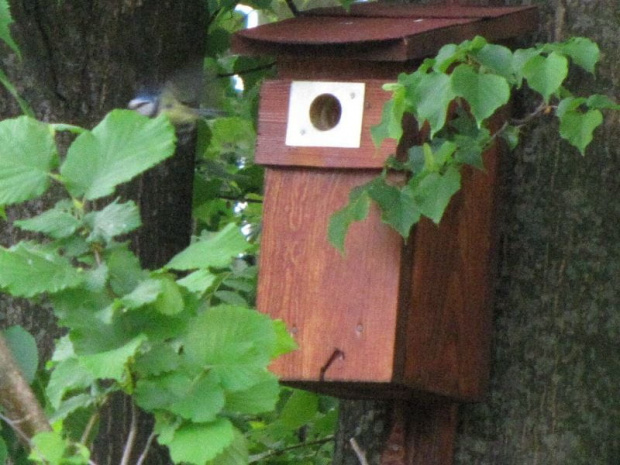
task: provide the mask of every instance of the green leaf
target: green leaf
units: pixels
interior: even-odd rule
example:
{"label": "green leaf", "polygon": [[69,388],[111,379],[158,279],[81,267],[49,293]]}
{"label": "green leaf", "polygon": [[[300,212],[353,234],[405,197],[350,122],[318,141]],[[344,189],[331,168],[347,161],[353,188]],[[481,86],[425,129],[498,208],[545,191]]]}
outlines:
{"label": "green leaf", "polygon": [[220,454],[211,462],[207,465],[247,465],[249,462],[249,456],[247,442],[244,435],[236,429],[233,431],[234,437],[233,442]]}
{"label": "green leaf", "polygon": [[183,278],[178,280],[177,283],[192,292],[202,294],[208,290],[215,282],[217,278],[216,275],[211,272],[207,269],[200,269],[193,272]]}
{"label": "green leaf", "polygon": [[563,44],[561,44],[560,51],[569,56],[574,63],[594,75],[595,70],[595,66],[599,59],[600,55],[600,51],[598,45],[590,39],[582,37],[572,37]]}
{"label": "green leaf", "polygon": [[586,105],[590,108],[597,109],[609,109],[617,111],[620,110],[620,105],[607,96],[599,94],[595,94],[588,97],[586,101]]}
{"label": "green leaf", "polygon": [[460,189],[460,181],[461,177],[457,168],[450,166],[443,175],[433,171],[418,181],[415,177],[412,184],[415,190],[414,196],[417,207],[423,215],[429,218],[435,223],[439,223],[448,204],[453,195]]}
{"label": "green leaf", "polygon": [[0,248],[0,287],[4,288],[14,296],[29,297],[47,292],[52,293],[68,288],[77,286],[84,280],[84,274],[78,269],[74,268],[68,260],[58,254],[56,250],[40,247],[33,243],[21,242],[10,249]]}
{"label": "green leaf", "polygon": [[496,75],[502,76],[509,82],[514,82],[515,77],[512,66],[513,62],[513,53],[506,47],[494,44],[487,44],[479,50],[473,53],[473,57],[484,67]]}
{"label": "green leaf", "polygon": [[8,450],[5,442],[1,436],[0,439],[0,464],[5,465],[9,457]]}
{"label": "green leaf", "polygon": [[381,122],[377,125],[371,127],[371,135],[373,142],[376,147],[380,147],[385,139],[390,138],[398,140],[402,136],[403,96],[401,91],[400,95],[400,99],[398,99],[399,94],[394,93],[391,99],[386,101],[383,107]]}
{"label": "green leaf", "polygon": [[430,73],[424,75],[417,86],[411,89],[411,101],[414,107],[414,113],[418,120],[420,126],[425,122],[429,123],[431,130],[431,139],[445,124],[449,105],[455,96],[451,82],[451,77],[442,73]]}
{"label": "green leaf", "polygon": [[413,191],[408,186],[398,187],[387,184],[382,178],[374,182],[369,190],[369,195],[378,205],[382,213],[382,221],[389,225],[405,238],[408,237],[412,226],[420,220],[420,211],[415,207],[413,197]]}
{"label": "green leaf", "polygon": [[114,202],[106,206],[103,210],[88,213],[84,219],[85,223],[90,227],[91,232],[87,239],[90,243],[99,241],[107,243],[117,236],[128,233],[136,229],[141,225],[141,221],[138,208],[134,202],[119,203],[116,199]]}
{"label": "green leaf", "polygon": [[508,145],[509,150],[514,150],[518,146],[520,138],[520,129],[515,126],[507,126],[501,134],[501,137],[505,140]]}
{"label": "green leaf", "polygon": [[[206,375],[201,374],[194,379],[188,379],[184,381],[176,386],[171,387],[176,390],[171,392],[171,401],[166,407],[168,410],[184,418],[198,423],[214,421],[218,413],[221,411],[225,404],[224,392],[217,378],[212,372]],[[154,394],[161,391],[158,380],[150,384],[155,384],[154,389]],[[173,373],[167,378],[182,378]],[[142,383],[139,388],[144,389],[144,383]],[[138,395],[142,391],[136,391]]]}
{"label": "green leaf", "polygon": [[209,461],[214,459],[228,447],[232,445],[234,438],[234,428],[228,419],[219,418],[213,422],[197,424],[193,423],[184,424],[175,430],[171,438],[159,436],[159,442],[168,447],[172,458],[176,463],[186,462],[191,464],[202,465]]}
{"label": "green leaf", "polygon": [[32,218],[24,220],[18,220],[13,223],[24,230],[44,233],[52,238],[59,239],[69,237],[81,226],[82,222],[77,218],[71,201],[67,200],[61,200],[52,208]]}
{"label": "green leaf", "polygon": [[451,83],[454,94],[463,98],[467,101],[479,127],[481,126],[483,121],[494,114],[497,109],[508,102],[510,95],[510,87],[504,77],[492,74],[479,74],[471,67],[467,65],[459,65],[454,71],[451,76]]}
{"label": "green leaf", "polygon": [[29,117],[23,116],[18,118],[5,120],[0,122],[0,204],[12,204],[35,198],[43,194],[49,186],[51,170],[56,166],[57,160],[56,148],[52,134],[48,126]]}
{"label": "green leaf", "polygon": [[310,422],[318,414],[319,402],[317,394],[306,391],[298,390],[294,390],[292,394],[285,404],[280,414],[279,421],[289,429],[293,430],[301,427]]}
{"label": "green leaf", "polygon": [[80,363],[76,356],[58,362],[51,373],[50,379],[46,387],[46,393],[52,406],[57,410],[66,394],[73,391],[77,391],[85,389],[93,384],[95,379],[91,373],[84,367]]}
{"label": "green leaf", "polygon": [[148,304],[155,302],[163,290],[162,288],[163,284],[162,280],[156,279],[148,279],[143,281],[142,281],[128,294],[120,298],[117,302],[123,307],[129,309],[136,309]]}
{"label": "green leaf", "polygon": [[536,55],[529,59],[523,66],[523,75],[527,81],[530,88],[540,93],[547,103],[551,95],[557,93],[568,74],[568,60],[563,56],[555,52],[551,52],[548,56]]}
{"label": "green leaf", "polygon": [[0,68],[0,82],[11,95],[15,98],[18,103],[23,114],[30,117],[34,117],[34,113],[29,105],[19,94],[17,90],[13,84],[9,80],[5,73]]}
{"label": "green leaf", "polygon": [[113,193],[116,186],[129,180],[174,154],[175,133],[173,127],[165,116],[149,119],[133,111],[125,110],[113,110],[91,131],[80,134],[69,148],[66,159],[61,168],[61,174],[70,193],[75,197],[84,197],[90,201]]}
{"label": "green leaf", "polygon": [[12,326],[1,332],[5,339],[7,345],[11,351],[27,382],[31,384],[35,377],[39,362],[38,351],[35,339],[30,333],[20,326]]}
{"label": "green leaf", "polygon": [[272,353],[271,356],[274,359],[281,355],[291,352],[298,349],[298,345],[290,334],[283,320],[272,320],[273,325],[276,336],[276,344]]}
{"label": "green leaf", "polygon": [[603,122],[603,118],[602,114],[599,110],[595,109],[582,112],[576,109],[567,110],[562,112],[558,108],[558,116],[560,120],[560,136],[578,149],[584,156],[585,150],[592,140],[594,130]]}
{"label": "green leaf", "polygon": [[251,415],[273,411],[278,400],[280,389],[278,381],[275,375],[265,371],[262,375],[262,380],[248,388],[244,390],[232,392],[227,392],[225,409],[232,412]]}
{"label": "green leaf", "polygon": [[58,432],[39,432],[31,439],[32,443],[32,450],[29,459],[41,461],[50,465],[62,465],[63,459],[67,446],[66,442]]}
{"label": "green leaf", "polygon": [[328,236],[329,242],[342,252],[344,252],[345,240],[347,232],[353,222],[364,220],[368,216],[370,200],[368,194],[368,185],[363,185],[352,189],[349,195],[349,201],[347,205],[333,214],[330,220],[328,228]]}
{"label": "green leaf", "polygon": [[132,357],[134,357],[139,348],[146,339],[146,335],[140,334],[122,346],[108,351],[85,355],[81,355],[79,358],[81,365],[85,367],[94,377],[102,379],[113,379],[120,382],[122,381],[126,372],[128,363]]}
{"label": "green leaf", "polygon": [[9,7],[8,0],[0,0],[0,40],[4,41],[18,56],[20,56],[20,52],[18,47],[12,38],[10,32],[9,27],[13,20],[11,16]]}
{"label": "green leaf", "polygon": [[260,382],[277,344],[275,331],[272,321],[266,316],[256,311],[240,307],[218,306],[210,309],[192,320],[184,345],[184,353],[187,360],[195,367],[209,368],[218,375],[224,388],[230,391],[240,391]]}
{"label": "green leaf", "polygon": [[170,260],[166,267],[171,269],[184,270],[213,267],[217,268],[221,268],[229,265],[233,257],[237,256],[249,249],[251,246],[241,232],[238,226],[233,223],[229,223],[220,231],[214,235],[206,237],[202,237]]}
{"label": "green leaf", "polygon": [[176,315],[180,313],[184,310],[184,302],[182,294],[178,284],[169,276],[160,276],[157,278],[161,285],[161,292],[155,301],[154,308],[160,313],[164,315]]}

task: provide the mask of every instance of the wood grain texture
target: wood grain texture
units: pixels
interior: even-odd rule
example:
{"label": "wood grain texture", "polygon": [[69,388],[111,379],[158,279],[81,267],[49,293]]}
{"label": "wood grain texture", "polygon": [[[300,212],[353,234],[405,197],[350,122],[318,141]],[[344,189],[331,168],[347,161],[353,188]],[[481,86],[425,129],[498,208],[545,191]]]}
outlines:
{"label": "wood grain texture", "polygon": [[405,341],[405,383],[413,387],[419,386],[424,390],[463,400],[478,400],[483,395],[488,382],[491,329],[491,301],[496,237],[495,230],[495,200],[498,154],[496,149],[486,153],[485,162],[486,172],[467,170],[463,173],[463,188],[453,199],[439,226],[425,219],[416,226],[414,240],[414,265],[411,286],[411,299]]}
{"label": "wood grain texture", "polygon": [[369,221],[358,223],[352,227],[346,243],[347,256],[342,256],[327,240],[327,226],[331,214],[344,205],[352,188],[365,182],[377,175],[375,171],[271,168],[267,170],[258,296],[258,308],[276,318],[282,318],[300,346],[299,350],[278,359],[272,367],[286,381],[319,381],[323,369],[336,350],[342,351],[345,356],[336,358],[323,373],[326,381],[390,382],[393,376],[402,240],[396,233],[380,222],[378,212],[373,208]]}
{"label": "wood grain texture", "polygon": [[289,107],[290,81],[284,80],[264,82],[261,93],[259,125],[255,159],[257,163],[267,165],[304,166],[350,168],[382,168],[386,158],[396,150],[396,143],[388,141],[379,148],[375,147],[370,135],[370,128],[380,123],[383,105],[389,98],[391,94],[383,90],[382,85],[386,82],[381,80],[366,80],[363,123],[360,148],[298,147],[289,146],[285,144]]}

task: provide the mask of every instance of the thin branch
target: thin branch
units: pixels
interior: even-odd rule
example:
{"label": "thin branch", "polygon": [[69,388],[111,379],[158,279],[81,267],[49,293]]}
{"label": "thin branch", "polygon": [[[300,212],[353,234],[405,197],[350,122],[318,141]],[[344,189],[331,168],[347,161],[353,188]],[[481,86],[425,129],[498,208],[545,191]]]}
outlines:
{"label": "thin branch", "polygon": [[145,446],[137,462],[136,461],[136,465],[142,465],[147,457],[151,447],[152,443],[156,436],[157,435],[153,432],[152,432],[147,439]]}
{"label": "thin branch", "polygon": [[286,4],[290,10],[293,15],[293,16],[297,17],[302,15],[303,13],[299,11],[295,4],[294,4],[293,0],[285,0]]}
{"label": "thin branch", "polygon": [[359,445],[354,437],[352,437],[349,441],[350,444],[352,449],[356,455],[360,463],[360,465],[368,465],[368,463],[365,452],[363,451]]}
{"label": "thin branch", "polygon": [[134,403],[132,401],[131,408],[131,423],[129,433],[125,445],[121,461],[119,465],[128,465],[132,451],[134,446],[137,433],[137,413],[136,408]]}
{"label": "thin branch", "polygon": [[[86,426],[80,439],[80,443],[86,445],[88,442],[90,434],[94,427],[100,416],[100,411],[98,408],[90,417]],[[99,408],[103,407],[106,403],[104,402]]]}
{"label": "thin branch", "polygon": [[289,451],[302,448],[309,447],[326,444],[334,440],[334,435],[313,441],[306,442],[290,446],[280,449],[275,450],[267,451],[261,454],[257,454],[251,457],[249,463],[256,463],[261,460],[272,457],[280,455]]}
{"label": "thin branch", "polygon": [[0,333],[0,404],[4,409],[7,418],[11,420],[11,425],[19,425],[20,429],[27,438],[32,438],[35,434],[45,431],[53,431],[42,408],[20,369],[2,335]]}
{"label": "thin branch", "polygon": [[256,72],[267,70],[272,68],[275,66],[275,62],[270,63],[234,72],[226,73],[218,73],[217,76],[219,78],[223,78],[237,76],[237,75],[241,76]]}

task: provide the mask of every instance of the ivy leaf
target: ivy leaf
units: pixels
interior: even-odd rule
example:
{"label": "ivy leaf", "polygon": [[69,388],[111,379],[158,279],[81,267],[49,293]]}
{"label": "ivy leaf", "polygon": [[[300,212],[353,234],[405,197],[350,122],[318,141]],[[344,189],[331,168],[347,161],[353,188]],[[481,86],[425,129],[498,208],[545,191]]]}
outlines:
{"label": "ivy leaf", "polygon": [[14,296],[29,297],[47,292],[54,293],[67,288],[78,286],[83,281],[84,275],[79,269],[74,268],[68,260],[58,254],[56,250],[45,248],[29,242],[21,242],[9,249],[0,248],[0,287],[4,288]]}
{"label": "ivy leaf", "polygon": [[38,366],[39,360],[38,351],[35,339],[30,333],[20,326],[12,326],[0,332],[4,337],[6,343],[13,355],[15,360],[20,368],[24,377],[29,384],[33,383]]}
{"label": "ivy leaf", "polygon": [[598,45],[590,39],[582,37],[574,37],[569,39],[558,47],[560,52],[569,56],[574,63],[594,75],[595,70],[595,66],[599,59],[600,55],[600,51]]}
{"label": "ivy leaf", "polygon": [[420,212],[414,205],[413,191],[407,185],[401,188],[387,184],[383,179],[379,179],[374,182],[369,190],[370,197],[379,205],[382,212],[382,221],[394,228],[404,238],[408,237],[412,226],[419,221],[420,216]]}
{"label": "ivy leaf", "polygon": [[433,172],[423,176],[421,180],[412,179],[416,206],[424,216],[429,217],[435,224],[439,223],[452,197],[460,188],[460,173],[456,167],[450,166],[445,173],[441,174],[437,172]]}
{"label": "ivy leaf", "polygon": [[249,249],[251,245],[245,238],[237,226],[233,223],[229,223],[226,227],[214,235],[203,237],[172,258],[165,267],[178,270],[187,270],[212,267],[217,268],[221,268],[226,266],[231,263],[232,258],[241,254]]}
{"label": "ivy leaf", "polygon": [[399,111],[396,99],[396,92],[390,100],[386,101],[383,107],[381,122],[377,125],[371,127],[370,131],[373,142],[376,147],[380,147],[385,139],[390,138],[398,140],[402,134],[402,118],[403,114],[402,109]]}
{"label": "ivy leaf", "polygon": [[329,242],[341,252],[344,252],[345,241],[347,232],[350,226],[354,222],[363,220],[368,216],[370,200],[368,193],[368,185],[363,185],[352,189],[349,195],[349,200],[347,205],[335,213],[331,216],[328,228],[328,236]]}
{"label": "ivy leaf", "polygon": [[424,122],[428,122],[431,130],[431,138],[440,130],[442,129],[445,124],[449,104],[455,97],[451,81],[451,77],[445,74],[433,72],[425,75],[420,80],[419,84],[411,89],[411,101],[415,109],[415,114],[418,119],[418,124],[421,126]]}
{"label": "ivy leaf", "polygon": [[68,200],[61,200],[52,208],[30,219],[20,220],[15,221],[14,224],[24,230],[43,233],[53,238],[58,239],[69,237],[83,224],[74,214],[72,202]]}
{"label": "ivy leaf", "polygon": [[583,99],[578,99],[568,98],[560,102],[556,113],[560,121],[560,135],[572,145],[576,147],[583,156],[585,154],[585,150],[592,140],[594,131],[603,121],[602,113],[597,109],[591,109],[584,112],[580,111],[579,104]]}
{"label": "ivy leaf", "polygon": [[29,117],[23,116],[18,118],[5,120],[0,122],[0,182],[0,204],[12,204],[35,198],[43,194],[49,186],[51,170],[57,165],[57,153],[52,133],[48,126]]}
{"label": "ivy leaf", "polygon": [[164,435],[160,434],[158,441],[162,444],[168,446],[172,459],[177,463],[186,463],[202,465],[209,461],[214,459],[233,443],[234,437],[234,428],[232,424],[228,419],[220,418],[210,423],[187,423],[180,426],[171,434]]}
{"label": "ivy leaf", "polygon": [[620,110],[620,105],[607,96],[599,94],[595,94],[588,97],[585,103],[589,108],[598,109],[603,109]]}
{"label": "ivy leaf", "polygon": [[557,92],[568,75],[568,60],[563,56],[555,52],[551,52],[548,56],[536,55],[529,59],[523,66],[523,75],[527,81],[530,88],[540,93],[547,103],[551,95]]}
{"label": "ivy leaf", "polygon": [[485,119],[493,115],[498,108],[507,103],[510,97],[510,87],[504,77],[492,74],[481,74],[476,72],[471,66],[465,65],[459,65],[454,71],[451,76],[451,83],[454,94],[463,98],[469,103],[471,111],[474,116],[479,127]]}
{"label": "ivy leaf", "polygon": [[174,154],[175,135],[173,126],[165,116],[149,119],[133,111],[125,110],[113,110],[91,131],[81,133],[69,148],[66,159],[61,168],[61,174],[70,193],[75,197],[83,196],[90,201],[113,193],[116,186],[127,181]]}
{"label": "ivy leaf", "polygon": [[478,63],[489,70],[494,74],[504,77],[509,82],[514,82],[515,78],[512,66],[513,62],[513,53],[506,47],[494,44],[488,44],[472,54]]}
{"label": "ivy leaf", "polygon": [[107,243],[117,236],[128,233],[136,229],[141,225],[141,221],[138,208],[134,202],[119,203],[116,199],[114,202],[106,206],[103,210],[89,213],[85,216],[84,221],[90,227],[91,232],[87,239],[88,242],[95,242],[99,241]]}

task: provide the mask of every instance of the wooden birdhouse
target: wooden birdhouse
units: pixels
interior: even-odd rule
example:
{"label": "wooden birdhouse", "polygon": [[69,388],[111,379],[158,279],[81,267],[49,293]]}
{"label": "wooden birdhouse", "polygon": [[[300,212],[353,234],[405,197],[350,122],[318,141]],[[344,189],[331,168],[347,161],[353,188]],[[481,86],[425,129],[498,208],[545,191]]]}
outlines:
{"label": "wooden birdhouse", "polygon": [[312,10],[302,16],[238,33],[233,40],[236,54],[275,56],[279,78],[264,83],[261,93],[256,161],[266,167],[264,215],[259,268],[258,309],[284,321],[301,349],[278,359],[272,367],[282,380],[293,385],[347,397],[404,397],[434,395],[460,400],[479,400],[488,381],[491,331],[491,304],[495,245],[494,212],[499,146],[485,154],[486,170],[464,172],[461,192],[453,199],[440,225],[421,220],[407,242],[382,222],[376,209],[366,221],[353,225],[347,238],[344,257],[327,241],[329,217],[346,204],[350,191],[380,174],[387,156],[396,152],[396,145],[373,146],[369,129],[380,122],[382,107],[391,94],[382,90],[383,83],[395,80],[399,72],[414,70],[422,58],[435,54],[445,43],[456,43],[481,35],[494,42],[514,38],[536,27],[535,7],[508,8],[396,5],[365,3],[353,5],[350,12],[335,8]]}

